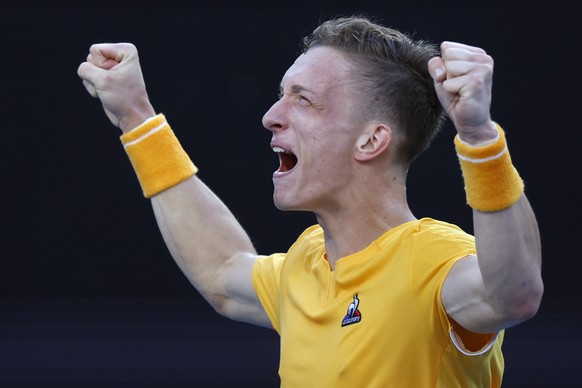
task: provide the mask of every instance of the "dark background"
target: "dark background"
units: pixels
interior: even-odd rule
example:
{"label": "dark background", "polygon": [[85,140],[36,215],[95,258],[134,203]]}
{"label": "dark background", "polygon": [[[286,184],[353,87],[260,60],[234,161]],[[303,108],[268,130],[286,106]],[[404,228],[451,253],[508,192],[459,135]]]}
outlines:
{"label": "dark background", "polygon": [[[330,2],[124,1],[81,2],[77,1],[5,1],[0,4],[0,67],[2,223],[0,265],[0,386],[76,385],[165,386],[172,384],[242,386],[277,386],[278,338],[271,331],[228,321],[216,315],[189,284],[168,253],[119,140],[119,131],[109,123],[98,101],[88,96],[76,72],[92,43],[129,41],[137,45],[151,101],[159,112],[163,112],[200,170],[199,176],[223,199],[247,230],[261,254],[286,250],[304,228],[315,221],[311,214],[280,212],[273,207],[271,175],[279,162],[269,149],[270,134],[261,126],[261,116],[276,99],[280,78],[299,52],[299,39],[326,18],[363,12],[387,25],[435,42],[452,40],[482,47],[495,59],[492,117],[506,129],[513,160],[526,183],[526,192],[538,216],[542,237],[546,291],[540,312],[534,319],[507,331],[505,347],[507,365],[505,386],[557,386],[582,382],[580,367],[582,293],[579,283],[580,255],[575,243],[580,231],[579,181],[581,30],[575,6],[556,1],[524,6],[498,2],[409,1],[337,1]],[[429,216],[452,222],[472,232],[470,209],[464,203],[463,186],[452,144],[453,130],[449,122],[430,150],[412,165],[408,186],[410,204],[417,217]]]}

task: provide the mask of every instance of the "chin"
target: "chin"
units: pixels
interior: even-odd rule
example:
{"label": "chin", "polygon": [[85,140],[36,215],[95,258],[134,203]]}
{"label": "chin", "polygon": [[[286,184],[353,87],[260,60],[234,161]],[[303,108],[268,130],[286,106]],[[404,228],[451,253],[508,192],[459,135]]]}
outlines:
{"label": "chin", "polygon": [[293,210],[290,206],[286,204],[282,201],[278,200],[274,198],[274,204],[277,209],[283,211]]}
{"label": "chin", "polygon": [[275,198],[274,199],[274,204],[277,209],[283,211],[302,211],[312,212],[313,210],[305,206],[301,206],[298,203],[294,202],[291,203],[279,200]]}
{"label": "chin", "polygon": [[289,198],[282,198],[274,194],[273,197],[273,201],[275,206],[278,210],[285,211],[290,211],[303,210],[303,208],[299,207],[298,204],[293,201]]}

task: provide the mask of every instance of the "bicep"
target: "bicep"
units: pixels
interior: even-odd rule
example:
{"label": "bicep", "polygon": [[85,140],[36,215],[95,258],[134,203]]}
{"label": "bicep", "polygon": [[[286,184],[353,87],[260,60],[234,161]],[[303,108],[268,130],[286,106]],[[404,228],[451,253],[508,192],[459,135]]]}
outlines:
{"label": "bicep", "polygon": [[496,332],[504,328],[487,299],[483,280],[479,266],[477,256],[471,255],[465,258],[458,260],[449,272],[443,285],[441,296],[443,305],[447,314],[452,320],[471,332],[480,333],[491,333]]}
{"label": "bicep", "polygon": [[220,280],[223,281],[226,298],[221,308],[220,314],[231,319],[245,322],[271,328],[271,323],[260,301],[252,283],[252,273],[257,255],[249,253],[242,253],[233,257],[224,265]]}

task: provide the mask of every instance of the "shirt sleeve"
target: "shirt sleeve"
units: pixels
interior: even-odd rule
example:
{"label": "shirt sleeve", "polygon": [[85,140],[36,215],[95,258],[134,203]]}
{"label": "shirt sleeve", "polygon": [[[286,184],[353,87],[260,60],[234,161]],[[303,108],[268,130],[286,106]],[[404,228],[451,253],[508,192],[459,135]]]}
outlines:
{"label": "shirt sleeve", "polygon": [[441,346],[446,347],[451,343],[450,331],[452,324],[441,300],[441,292],[448,273],[459,259],[475,253],[475,246],[474,237],[464,232],[454,225],[443,223],[427,223],[420,224],[419,230],[414,234],[414,259],[411,263],[410,276],[410,287],[416,301],[418,313],[425,316],[422,320],[426,323],[428,331]]}
{"label": "shirt sleeve", "polygon": [[255,262],[252,273],[252,281],[253,287],[265,311],[269,318],[274,329],[279,333],[280,329],[280,281],[282,269],[286,254],[278,253],[267,256],[259,256]]}

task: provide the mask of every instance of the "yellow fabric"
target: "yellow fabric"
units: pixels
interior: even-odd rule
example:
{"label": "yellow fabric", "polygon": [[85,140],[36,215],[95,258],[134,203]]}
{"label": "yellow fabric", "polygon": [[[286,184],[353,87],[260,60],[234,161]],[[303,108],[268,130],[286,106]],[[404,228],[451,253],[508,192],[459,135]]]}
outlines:
{"label": "yellow fabric", "polygon": [[149,198],[183,181],[196,174],[198,170],[184,150],[168,124],[164,115],[160,114],[131,131],[121,136],[121,141],[136,173],[145,197]]}
{"label": "yellow fabric", "polygon": [[474,147],[462,143],[457,135],[454,141],[464,178],[467,203],[475,210],[486,212],[499,211],[511,206],[518,201],[524,190],[524,184],[513,164],[507,148],[505,134],[502,128],[496,124],[499,132],[499,138],[497,142],[486,146]]}
{"label": "yellow fabric", "polygon": [[[454,346],[450,334],[451,324],[441,302],[441,288],[449,271],[457,260],[475,252],[474,238],[453,225],[429,219],[422,219],[404,224],[387,232],[362,251],[339,260],[333,272],[326,260],[322,229],[316,225],[305,230],[287,253],[260,257],[253,268],[253,285],[264,308],[281,338],[280,378],[283,388],[404,387],[465,387],[499,387],[503,371],[502,336],[497,337],[491,349],[480,355],[466,356]],[[342,322],[349,322],[348,310],[357,304],[358,318],[355,323],[342,326]],[[482,335],[486,341],[491,335]]]}

